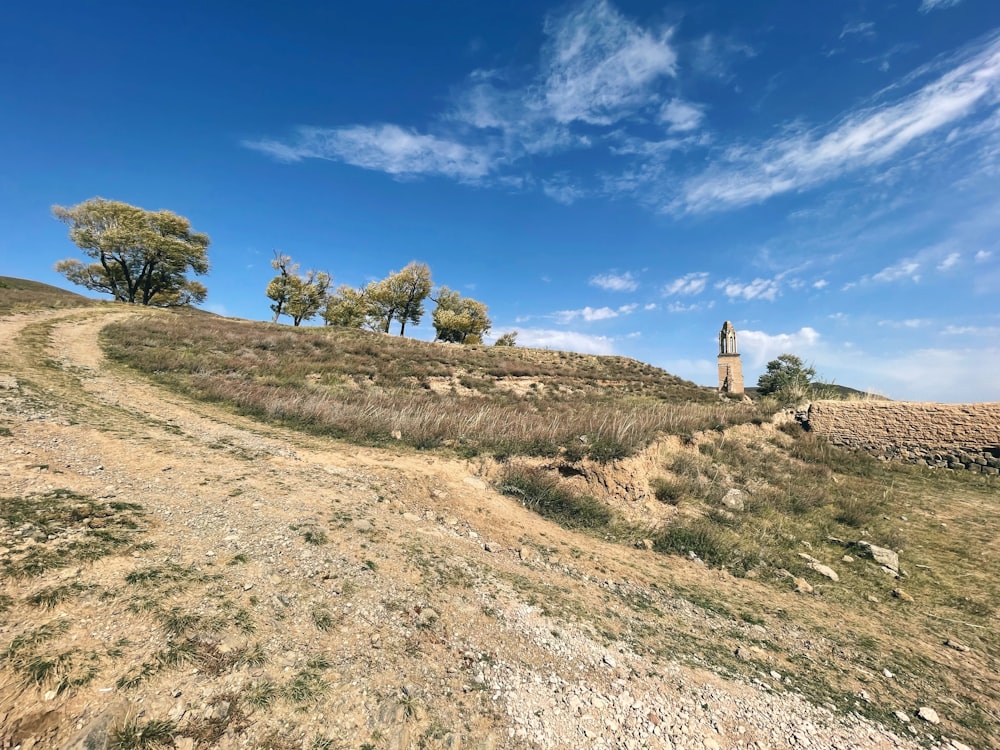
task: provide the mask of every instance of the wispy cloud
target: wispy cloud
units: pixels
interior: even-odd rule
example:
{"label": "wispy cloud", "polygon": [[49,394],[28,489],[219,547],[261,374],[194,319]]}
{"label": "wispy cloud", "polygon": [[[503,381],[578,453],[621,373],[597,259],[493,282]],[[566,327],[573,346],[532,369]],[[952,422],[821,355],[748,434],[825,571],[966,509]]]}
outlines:
{"label": "wispy cloud", "polygon": [[825,288],[829,282],[825,279],[821,279],[813,282],[812,287],[818,290]]}
{"label": "wispy cloud", "polygon": [[921,264],[913,259],[906,259],[885,268],[870,277],[872,281],[885,283],[903,280],[907,280],[915,282],[919,282],[921,278],[920,272]]}
{"label": "wispy cloud", "polygon": [[517,342],[519,346],[538,348],[545,348],[570,351],[582,353],[605,355],[615,353],[614,341],[611,337],[590,335],[578,332],[557,330],[528,328],[520,328],[518,332]]}
{"label": "wispy cloud", "polygon": [[638,282],[630,272],[619,274],[612,272],[605,274],[595,275],[589,280],[589,284],[609,291],[626,292],[635,291],[638,287]]}
{"label": "wispy cloud", "polygon": [[243,141],[244,146],[267,154],[280,161],[294,162],[312,158],[340,161],[367,169],[376,170],[399,176],[437,174],[457,179],[474,181],[485,177],[495,167],[495,159],[486,149],[470,147],[456,141],[418,133],[393,125],[378,125],[341,128],[300,127],[289,142],[271,140]]}
{"label": "wispy cloud", "polygon": [[936,267],[938,271],[946,271],[956,266],[959,262],[961,258],[961,254],[958,252],[950,252]]}
{"label": "wispy cloud", "polygon": [[878,321],[878,326],[899,329],[916,329],[930,325],[931,321],[927,319],[913,318],[914,319],[896,320],[882,320]]}
{"label": "wispy cloud", "polygon": [[940,76],[913,92],[891,103],[876,103],[827,127],[789,132],[764,143],[734,147],[728,150],[720,161],[684,184],[681,196],[670,206],[671,210],[686,212],[709,212],[761,202],[775,195],[804,189],[829,181],[850,171],[881,164],[921,139],[995,103],[1000,77],[1000,35],[992,34],[986,42],[966,51]]}
{"label": "wispy cloud", "polygon": [[750,282],[746,283],[728,279],[717,283],[716,288],[722,290],[729,299],[742,299],[747,300],[762,299],[774,301],[779,293],[779,284],[777,280],[757,278]]}
{"label": "wispy cloud", "polygon": [[849,23],[844,26],[839,36],[840,39],[853,36],[870,37],[875,37],[875,23],[870,21],[860,21]]}
{"label": "wispy cloud", "polygon": [[695,303],[685,304],[678,301],[672,302],[667,305],[667,310],[672,313],[686,313],[712,309],[715,305],[714,300],[703,303]]}
{"label": "wispy cloud", "polygon": [[988,260],[992,257],[992,251],[979,250],[981,251],[977,251],[974,257],[975,261],[979,263],[984,262]]}
{"label": "wispy cloud", "polygon": [[926,13],[936,10],[949,8],[957,5],[963,0],[922,0],[921,4],[919,7],[919,12]]}
{"label": "wispy cloud", "polygon": [[670,43],[671,29],[653,33],[631,22],[604,0],[586,3],[564,16],[549,19],[545,29],[551,39],[544,52],[544,101],[555,120],[562,123],[581,122],[602,125],[613,123],[628,113],[647,104],[651,86],[660,76],[674,76],[677,56]]}
{"label": "wispy cloud", "polygon": [[706,272],[693,272],[685,275],[665,285],[662,291],[665,296],[683,295],[696,295],[701,293],[706,287],[710,275]]}
{"label": "wispy cloud", "polygon": [[639,307],[637,303],[633,303],[614,308],[606,307],[594,308],[587,306],[581,309],[560,311],[554,314],[554,318],[561,323],[568,323],[578,318],[588,322],[592,322],[610,319],[625,315],[629,315],[635,311]]}
{"label": "wispy cloud", "polygon": [[704,110],[701,106],[675,98],[664,104],[660,112],[660,120],[668,125],[668,130],[672,132],[685,132],[697,129],[704,117]]}

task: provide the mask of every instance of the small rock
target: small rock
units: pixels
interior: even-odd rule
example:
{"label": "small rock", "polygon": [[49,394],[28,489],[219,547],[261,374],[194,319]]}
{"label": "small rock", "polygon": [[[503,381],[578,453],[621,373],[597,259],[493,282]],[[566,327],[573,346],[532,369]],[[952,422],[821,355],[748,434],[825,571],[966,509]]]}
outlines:
{"label": "small rock", "polygon": [[174,737],[174,744],[175,750],[194,750],[195,746],[194,739],[187,737]]}
{"label": "small rock", "polygon": [[497,553],[502,551],[503,547],[495,542],[486,542],[484,545],[484,550],[491,553]]}
{"label": "small rock", "polygon": [[605,654],[602,660],[606,665],[613,669],[617,666],[615,659],[610,655]]}
{"label": "small rock", "polygon": [[519,557],[522,561],[530,559],[530,549],[526,547],[521,547],[519,550]]}
{"label": "small rock", "polygon": [[839,577],[837,573],[829,567],[819,562],[810,562],[808,566],[814,571],[835,582],[839,581]]}
{"label": "small rock", "polygon": [[69,580],[80,576],[81,572],[81,568],[69,568],[64,570],[59,573],[59,580]]}
{"label": "small rock", "polygon": [[813,592],[813,588],[805,579],[797,577],[793,577],[793,581],[795,585],[795,590],[800,593],[804,593],[808,594]]}
{"label": "small rock", "polygon": [[905,591],[901,589],[894,589],[891,594],[902,601],[912,603],[915,601],[913,597]]}
{"label": "small rock", "polygon": [[248,591],[252,589],[254,584],[250,582],[245,582],[242,587],[244,591]]}
{"label": "small rock", "polygon": [[940,719],[936,711],[932,708],[924,706],[918,709],[917,716],[928,723],[936,725],[940,723]]}
{"label": "small rock", "polygon": [[734,488],[728,490],[722,499],[722,504],[728,509],[736,511],[744,511],[746,494],[744,491]]}
{"label": "small rock", "polygon": [[944,645],[957,651],[962,652],[966,652],[970,651],[970,647],[960,642],[953,639],[947,639],[944,643]]}
{"label": "small rock", "polygon": [[417,618],[417,625],[423,627],[428,627],[439,619],[439,614],[433,609],[428,607],[421,610]]}
{"label": "small rock", "polygon": [[841,561],[847,563],[851,563],[855,561],[855,559],[853,556],[844,554],[841,559]]}
{"label": "small rock", "polygon": [[650,539],[643,539],[635,544],[637,549],[652,550],[653,548],[653,541]]}
{"label": "small rock", "polygon": [[409,512],[405,512],[403,515],[403,519],[410,522],[420,522],[420,517],[413,513]]}
{"label": "small rock", "polygon": [[365,519],[358,519],[353,521],[352,526],[355,531],[362,532],[370,532],[373,528],[371,522]]}
{"label": "small rock", "polygon": [[893,712],[896,717],[903,723],[909,723],[910,719],[908,715],[904,712],[899,710]]}

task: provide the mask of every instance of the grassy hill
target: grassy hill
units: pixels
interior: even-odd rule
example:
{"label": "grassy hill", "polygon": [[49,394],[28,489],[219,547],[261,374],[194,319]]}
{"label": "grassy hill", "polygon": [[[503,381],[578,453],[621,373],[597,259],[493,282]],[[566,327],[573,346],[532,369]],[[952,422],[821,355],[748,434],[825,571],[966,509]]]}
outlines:
{"label": "grassy hill", "polygon": [[0,276],[0,314],[42,308],[62,308],[100,304],[100,301],[40,282]]}
{"label": "grassy hill", "polygon": [[588,355],[514,347],[469,347],[421,341],[365,331],[334,328],[300,328],[227,319],[199,320],[195,326],[184,315],[152,315],[107,327],[102,340],[110,356],[191,395],[227,403],[257,417],[365,444],[400,443],[422,449],[448,447],[466,456],[482,453],[551,456],[562,454],[606,460],[632,455],[648,445],[659,433],[682,435],[768,417],[773,407],[720,401],[715,393],[652,366],[623,357]]}

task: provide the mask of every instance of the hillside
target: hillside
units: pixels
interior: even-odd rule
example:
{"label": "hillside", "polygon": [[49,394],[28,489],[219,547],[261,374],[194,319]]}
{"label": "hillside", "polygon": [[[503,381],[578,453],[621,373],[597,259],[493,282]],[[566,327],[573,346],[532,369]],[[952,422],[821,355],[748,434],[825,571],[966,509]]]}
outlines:
{"label": "hillside", "polygon": [[[994,626],[999,598],[997,480],[883,463],[833,447],[752,407],[725,402],[638,362],[523,350],[467,349],[319,329],[301,331],[175,312],[104,305],[0,318],[0,747],[513,748],[1000,747],[1000,644]],[[898,573],[867,558],[861,539],[899,553]],[[939,724],[918,718],[920,708],[934,708]]]}
{"label": "hillside", "polygon": [[88,298],[70,291],[39,282],[10,277],[0,276],[0,315],[26,310],[41,308],[57,308],[78,307],[99,304],[98,300]]}

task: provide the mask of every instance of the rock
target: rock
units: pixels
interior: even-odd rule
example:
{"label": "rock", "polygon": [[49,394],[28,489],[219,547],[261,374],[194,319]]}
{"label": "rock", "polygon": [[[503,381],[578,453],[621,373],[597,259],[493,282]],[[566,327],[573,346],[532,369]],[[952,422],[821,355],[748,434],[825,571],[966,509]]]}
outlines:
{"label": "rock", "polygon": [[615,659],[610,655],[605,654],[602,660],[607,666],[613,669],[617,666]]}
{"label": "rock", "polygon": [[839,577],[837,573],[829,567],[819,562],[810,562],[808,566],[814,571],[835,582],[839,581]]}
{"label": "rock", "polygon": [[518,552],[520,560],[524,561],[529,559],[531,555],[530,549],[526,547],[521,547]]}
{"label": "rock", "polygon": [[175,750],[194,750],[195,746],[194,739],[189,737],[183,737],[179,736],[174,738],[174,746]]}
{"label": "rock", "polygon": [[849,563],[850,563],[854,562],[855,558],[853,556],[849,555],[845,555],[841,558],[842,562]]}
{"label": "rock", "polygon": [[406,511],[403,515],[403,519],[407,521],[414,522],[419,522],[421,518],[417,515]]}
{"label": "rock", "polygon": [[795,585],[795,589],[797,592],[804,593],[808,594],[813,592],[813,588],[805,579],[797,577],[793,577],[793,581]]}
{"label": "rock", "polygon": [[728,490],[722,499],[722,504],[728,509],[736,511],[744,511],[746,494],[744,491],[734,488]]}
{"label": "rock", "polygon": [[855,541],[851,546],[858,550],[860,554],[873,560],[878,563],[898,572],[899,568],[899,563],[898,554],[892,550],[874,545],[866,541]]}
{"label": "rock", "polygon": [[893,712],[896,717],[903,723],[909,723],[910,719],[908,715],[904,712],[899,710]]}
{"label": "rock", "polygon": [[439,614],[432,608],[428,607],[422,609],[418,615],[417,620],[417,625],[420,627],[429,627],[435,623],[439,618]]}
{"label": "rock", "polygon": [[944,643],[944,645],[957,651],[962,652],[969,652],[971,648],[962,643],[953,639],[947,639]]}
{"label": "rock", "polygon": [[497,553],[502,551],[503,549],[502,545],[500,545],[494,542],[486,542],[484,545],[484,550],[491,553]]}
{"label": "rock", "polygon": [[372,531],[373,527],[371,522],[366,519],[357,519],[353,521],[352,526],[355,531],[364,533]]}
{"label": "rock", "polygon": [[924,721],[936,725],[940,723],[940,719],[936,711],[932,708],[924,706],[918,709],[917,716]]}
{"label": "rock", "polygon": [[891,594],[902,601],[911,603],[915,601],[913,597],[902,589],[894,589]]}
{"label": "rock", "polygon": [[637,549],[652,550],[653,548],[653,543],[651,539],[643,539],[635,544]]}

